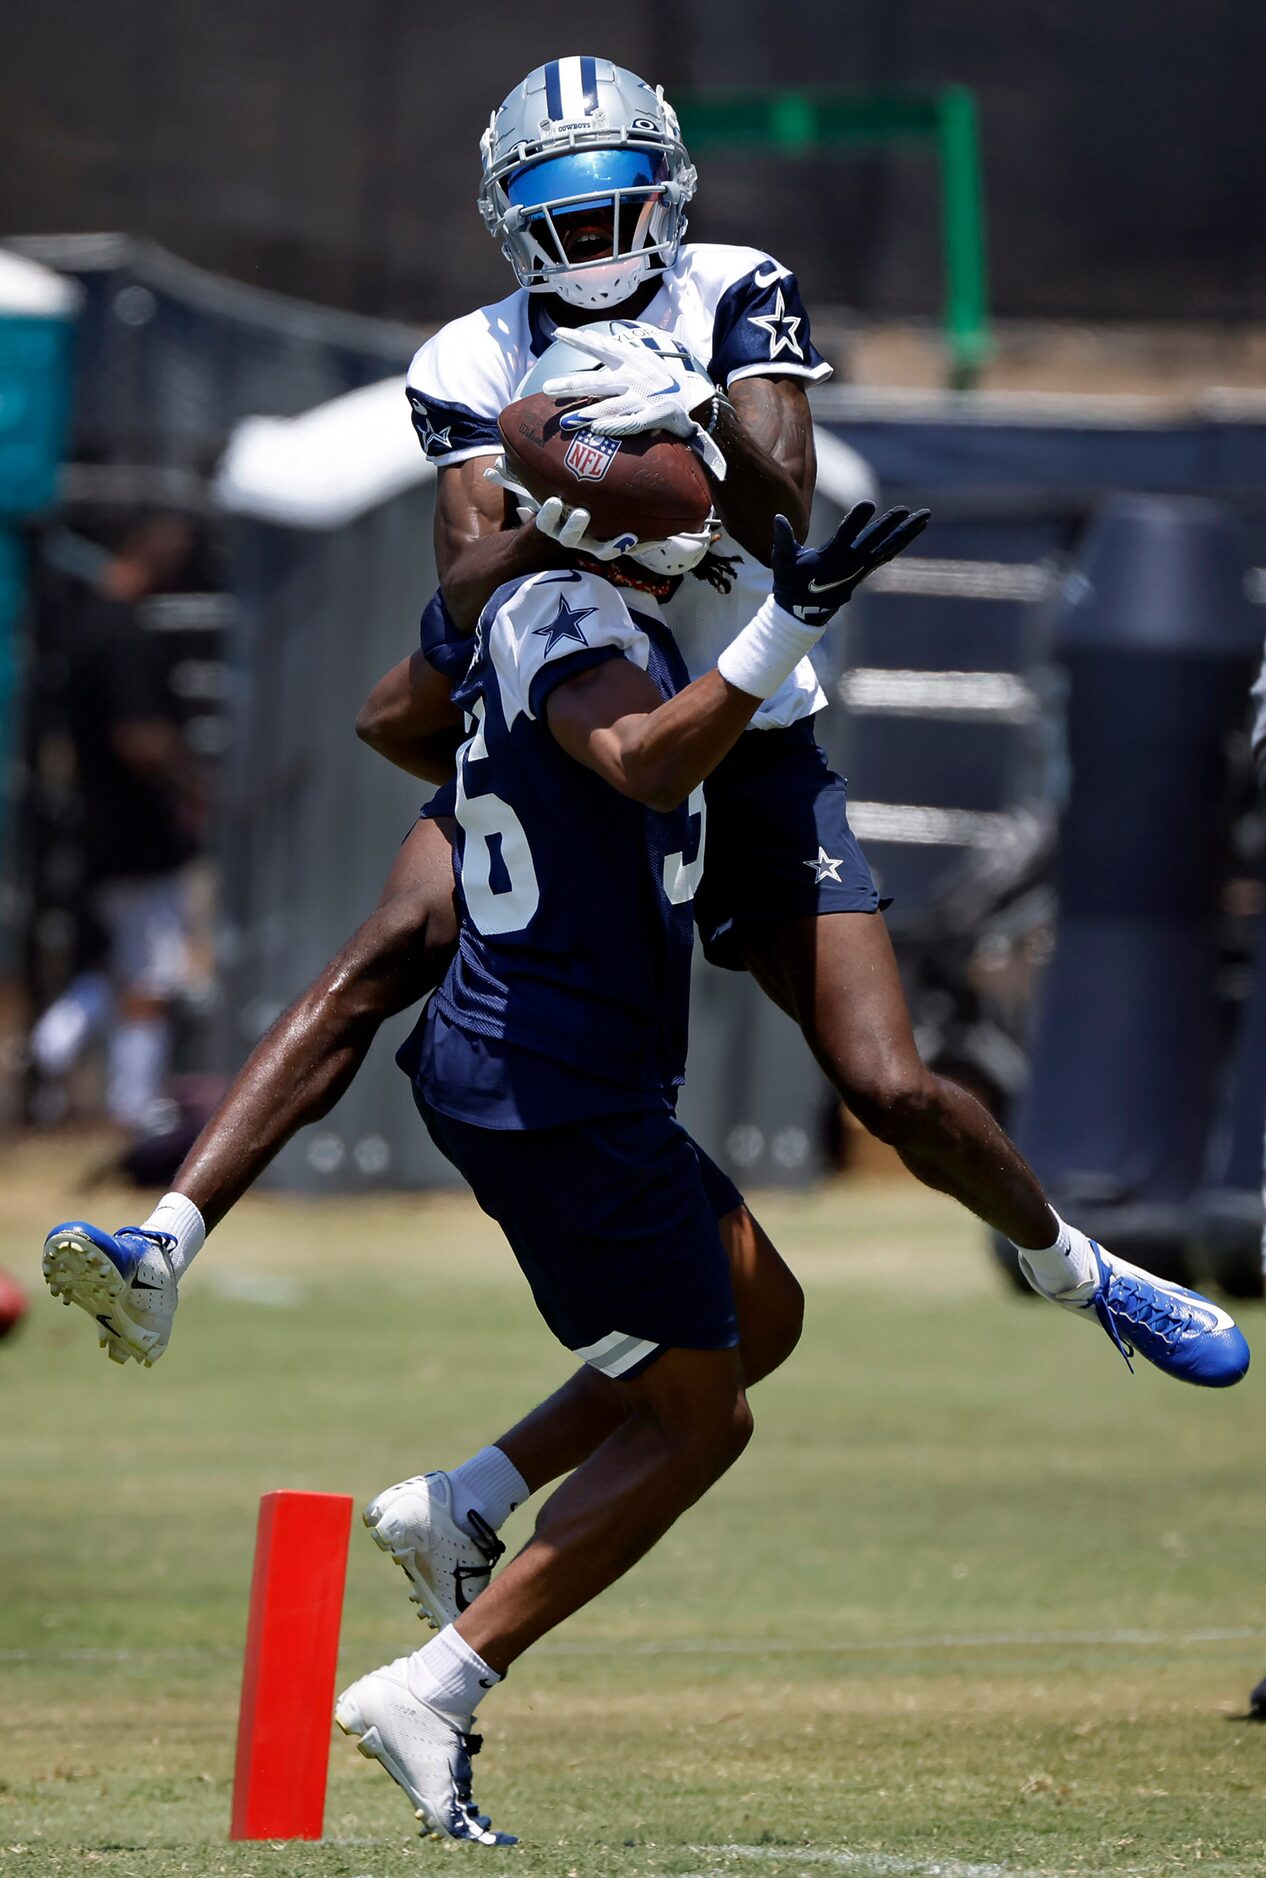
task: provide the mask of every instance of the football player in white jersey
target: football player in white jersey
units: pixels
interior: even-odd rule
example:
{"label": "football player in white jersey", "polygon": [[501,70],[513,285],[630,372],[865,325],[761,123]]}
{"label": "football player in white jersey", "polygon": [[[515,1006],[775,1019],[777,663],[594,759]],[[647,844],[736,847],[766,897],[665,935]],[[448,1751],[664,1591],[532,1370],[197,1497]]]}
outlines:
{"label": "football player in white jersey", "polygon": [[[560,544],[607,560],[619,545],[637,562],[638,547],[593,540],[586,511],[552,502],[530,519],[485,472],[501,445],[495,422],[546,345],[561,335],[588,366],[542,388],[600,398],[568,421],[614,438],[661,429],[691,440],[711,473],[725,531],[713,556],[658,597],[692,675],[708,668],[767,585],[775,515],[785,513],[804,536],[816,473],[807,385],[827,377],[793,273],[759,249],[685,242],[686,210],[697,181],[664,91],[600,58],[569,57],[537,67],[496,110],[481,143],[480,212],[517,276],[516,292],[447,325],[416,354],[407,381],[421,445],[439,470],[434,537],[444,605],[424,621],[424,650],[386,674],[361,714],[358,730],[383,755],[422,776],[439,776],[449,683],[469,657],[461,641],[500,582],[555,563]],[[986,1110],[963,1088],[931,1073],[920,1059],[873,878],[847,822],[845,782],[830,770],[811,728],[825,699],[807,660],[763,706],[706,789],[709,848],[695,914],[705,954],[720,966],[746,970],[796,1022],[849,1109],[925,1183],[950,1194],[1014,1244],[1033,1288],[1102,1323],[1120,1346],[1131,1341],[1170,1372],[1193,1376],[1145,1332],[1152,1304],[1130,1316],[1128,1337],[1117,1334],[1114,1295],[1127,1270],[1052,1211],[1035,1176]],[[1216,1342],[1226,1331],[1205,1306],[1201,1322]],[[648,326],[673,343],[657,351],[639,335]],[[1219,1358],[1204,1379],[1234,1380]],[[1163,1320],[1174,1306],[1167,1292],[1157,1307]]]}

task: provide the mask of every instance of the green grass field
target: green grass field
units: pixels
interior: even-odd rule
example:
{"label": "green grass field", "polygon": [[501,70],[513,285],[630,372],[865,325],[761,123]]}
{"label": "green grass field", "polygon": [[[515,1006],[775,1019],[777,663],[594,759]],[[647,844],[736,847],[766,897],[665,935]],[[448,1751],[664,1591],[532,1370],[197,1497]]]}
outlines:
{"label": "green grass field", "polygon": [[[1266,1670],[1260,1385],[1205,1396],[1144,1369],[1133,1379],[1100,1332],[1003,1292],[969,1218],[913,1186],[864,1183],[756,1205],[810,1295],[806,1338],[788,1368],[755,1393],[757,1436],[738,1468],[621,1584],[526,1659],[480,1714],[487,1740],[477,1793],[522,1845],[500,1853],[419,1841],[403,1795],[335,1733],[324,1845],[227,1845],[238,1674],[258,1495],[278,1485],[348,1491],[359,1501],[398,1476],[461,1459],[566,1372],[492,1226],[459,1199],[311,1205],[253,1198],[217,1234],[190,1278],[171,1350],[153,1373],[107,1365],[84,1317],[37,1294],[25,1329],[0,1349],[5,1461],[0,1488],[0,1878],[75,1873],[392,1878],[468,1860],[531,1878],[651,1878],[651,1874],[1008,1878],[1020,1873],[1260,1873],[1266,1864],[1263,1789],[1266,1731],[1242,1720],[1247,1690]],[[424,1640],[402,1580],[355,1524],[340,1669],[345,1679]],[[68,1154],[45,1146],[0,1160],[0,1263],[36,1280],[42,1227],[76,1206]],[[89,1209],[107,1220],[135,1215],[137,1202],[111,1197]]]}

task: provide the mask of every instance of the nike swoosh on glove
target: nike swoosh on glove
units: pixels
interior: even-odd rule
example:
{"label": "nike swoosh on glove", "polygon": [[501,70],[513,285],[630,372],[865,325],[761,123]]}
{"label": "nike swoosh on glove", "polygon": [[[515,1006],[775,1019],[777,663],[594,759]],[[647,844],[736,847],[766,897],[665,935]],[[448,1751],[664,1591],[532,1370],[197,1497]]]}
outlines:
{"label": "nike swoosh on glove", "polygon": [[708,470],[720,481],[726,476],[726,462],[718,444],[690,414],[710,396],[696,371],[684,372],[673,358],[647,346],[623,344],[612,336],[560,328],[554,336],[597,360],[599,369],[551,379],[542,387],[550,396],[598,399],[582,410],[566,414],[561,420],[562,430],[592,430],[604,436],[622,437],[659,429],[682,438],[697,450]]}
{"label": "nike swoosh on glove", "polygon": [[871,573],[900,554],[923,532],[932,512],[895,507],[876,520],[874,502],[862,501],[849,512],[828,542],[818,549],[800,548],[788,521],[782,515],[775,519],[772,567],[774,599],[805,626],[822,627]]}

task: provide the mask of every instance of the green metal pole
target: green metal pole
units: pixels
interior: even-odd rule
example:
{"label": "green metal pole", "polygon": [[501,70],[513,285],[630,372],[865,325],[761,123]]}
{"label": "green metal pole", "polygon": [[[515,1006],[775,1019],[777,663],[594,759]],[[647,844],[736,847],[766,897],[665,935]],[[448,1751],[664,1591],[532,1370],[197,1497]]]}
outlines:
{"label": "green metal pole", "polygon": [[770,128],[777,146],[790,155],[801,155],[811,152],[817,143],[817,116],[814,101],[807,93],[796,91],[780,91],[773,94],[769,102]]}
{"label": "green metal pole", "polygon": [[946,287],[945,324],[951,355],[951,380],[956,389],[970,388],[990,351],[985,221],[976,108],[973,92],[962,87],[948,87],[938,98],[938,133]]}
{"label": "green metal pole", "polygon": [[698,154],[720,149],[754,154],[772,148],[794,158],[829,151],[841,154],[878,145],[892,148],[933,146],[938,159],[941,202],[941,233],[945,282],[943,325],[950,361],[950,382],[961,389],[971,385],[990,350],[984,202],[974,93],[962,87],[854,92],[832,88],[775,90],[757,87],[731,91],[686,92],[679,100],[686,143]]}

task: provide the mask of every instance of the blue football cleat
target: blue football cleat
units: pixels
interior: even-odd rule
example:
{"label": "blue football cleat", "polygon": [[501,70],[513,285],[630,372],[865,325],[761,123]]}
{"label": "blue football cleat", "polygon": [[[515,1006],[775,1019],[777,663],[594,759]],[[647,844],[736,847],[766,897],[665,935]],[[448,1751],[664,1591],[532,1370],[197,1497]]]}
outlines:
{"label": "blue football cleat", "polygon": [[1089,1241],[1098,1272],[1095,1282],[1061,1294],[1052,1294],[1037,1284],[1022,1254],[1019,1262],[1030,1283],[1042,1295],[1068,1309],[1095,1316],[1131,1368],[1135,1353],[1174,1378],[1205,1387],[1228,1387],[1240,1381],[1249,1367],[1250,1353],[1245,1338],[1228,1313],[1201,1294],[1155,1276],[1104,1250],[1096,1241]]}
{"label": "blue football cleat", "polygon": [[176,1278],[168,1256],[176,1241],[168,1235],[127,1226],[111,1234],[85,1221],[68,1221],[52,1230],[45,1241],[42,1264],[44,1276],[52,1294],[83,1308],[99,1324],[99,1342],[113,1361],[124,1363],[130,1358],[150,1367],[166,1349],[178,1299]]}

